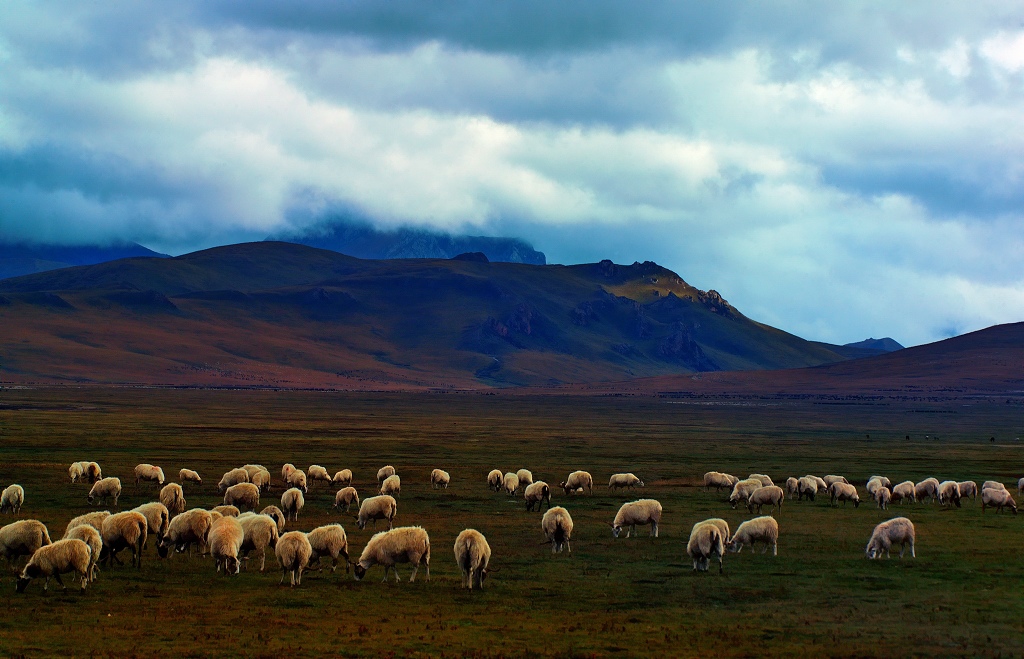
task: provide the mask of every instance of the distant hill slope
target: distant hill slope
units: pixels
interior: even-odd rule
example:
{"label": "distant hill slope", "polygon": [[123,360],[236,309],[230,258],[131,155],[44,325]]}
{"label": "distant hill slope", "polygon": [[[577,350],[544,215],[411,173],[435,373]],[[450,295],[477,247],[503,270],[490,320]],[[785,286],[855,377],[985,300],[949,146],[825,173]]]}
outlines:
{"label": "distant hill slope", "polygon": [[883,352],[891,352],[904,349],[903,346],[891,338],[886,337],[881,339],[870,338],[859,342],[845,344],[844,347],[865,349]]}
{"label": "distant hill slope", "polygon": [[737,369],[772,369],[828,363],[843,359],[833,351],[747,318],[713,291],[696,290],[672,272],[653,263],[546,266],[454,260],[363,260],[290,243],[264,242],[221,247],[169,259],[138,258],[36,274],[0,282],[0,378],[9,381],[79,381],[187,384],[262,384],[278,386],[357,386],[472,387],[619,380],[633,377]]}
{"label": "distant hill slope", "polygon": [[136,243],[127,243],[109,246],[96,245],[70,246],[19,243],[0,241],[0,279],[4,279],[78,265],[90,265],[130,257],[166,257],[166,255],[156,252]]}
{"label": "distant hill slope", "polygon": [[546,256],[524,241],[513,238],[456,235],[423,229],[403,228],[390,231],[380,230],[368,225],[339,222],[323,227],[319,227],[305,233],[274,236],[267,239],[291,242],[334,251],[359,258],[368,259],[429,258],[451,258],[463,253],[478,252],[485,254],[490,261],[545,265]]}

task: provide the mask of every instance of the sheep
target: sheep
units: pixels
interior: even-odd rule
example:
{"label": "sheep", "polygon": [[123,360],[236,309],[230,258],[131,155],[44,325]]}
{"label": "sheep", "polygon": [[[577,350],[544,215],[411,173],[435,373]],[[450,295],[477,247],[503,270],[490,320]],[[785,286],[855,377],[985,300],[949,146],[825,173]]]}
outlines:
{"label": "sheep", "polygon": [[306,474],[299,470],[293,470],[286,479],[286,485],[290,488],[294,488],[299,490],[303,493],[307,493],[308,491]]}
{"label": "sheep", "polygon": [[70,529],[65,535],[63,539],[76,539],[84,542],[90,547],[90,561],[87,576],[88,581],[94,581],[99,570],[97,566],[102,549],[102,539],[98,530],[92,526],[87,524],[83,524]]}
{"label": "sheep", "polygon": [[483,589],[484,582],[489,572],[488,567],[491,554],[491,549],[485,537],[479,532],[474,529],[464,529],[458,536],[454,545],[454,551],[456,562],[463,574],[462,585],[470,589],[476,588]]}
{"label": "sheep", "polygon": [[729,500],[734,510],[736,508],[736,504],[740,501],[746,502],[753,491],[763,486],[759,479],[746,479],[737,482],[733,487]]}
{"label": "sheep", "polygon": [[250,483],[250,478],[248,472],[242,468],[236,468],[230,470],[223,475],[217,486],[219,492],[224,493],[228,488],[241,483]]}
{"label": "sheep", "polygon": [[111,515],[103,521],[100,532],[103,543],[100,559],[105,565],[112,560],[118,563],[117,553],[126,548],[130,548],[133,554],[132,565],[141,568],[142,548],[147,540],[149,523],[147,519],[142,513],[135,511],[126,511]]}
{"label": "sheep", "polygon": [[794,477],[789,477],[786,481],[786,491],[789,498],[793,498],[797,496],[799,492],[799,480]]}
{"label": "sheep", "polygon": [[279,537],[279,530],[276,520],[267,515],[250,512],[240,515],[237,519],[243,530],[243,540],[239,550],[241,557],[246,557],[250,551],[260,551],[260,573],[265,571],[266,547],[275,548]]}
{"label": "sheep", "polygon": [[303,570],[307,567],[313,550],[306,534],[300,531],[291,531],[281,536],[278,541],[275,550],[276,557],[282,569],[282,578],[279,585],[284,585],[285,576],[291,575],[291,586],[301,585],[301,578]]}
{"label": "sheep", "polygon": [[245,536],[242,525],[238,519],[231,517],[223,517],[213,522],[208,535],[207,542],[210,553],[214,559],[216,572],[222,572],[227,576],[240,573],[240,564],[239,555]]}
{"label": "sheep", "polygon": [[162,558],[166,558],[169,547],[173,545],[178,553],[188,550],[191,555],[192,544],[198,544],[201,552],[205,553],[208,535],[214,520],[212,512],[198,508],[194,508],[172,518],[164,537],[158,544],[158,553]]}
{"label": "sheep", "polygon": [[774,483],[770,477],[766,475],[754,473],[749,475],[746,479],[755,479],[761,481],[762,486],[773,486]]}
{"label": "sheep", "polygon": [[62,589],[67,590],[60,575],[64,573],[73,572],[81,576],[81,591],[86,590],[92,557],[92,551],[89,545],[78,539],[63,539],[38,549],[33,554],[22,571],[17,583],[17,592],[22,594],[33,578],[45,577],[44,591],[48,590],[48,584],[51,577],[55,578]]}
{"label": "sheep", "polygon": [[1017,512],[1017,507],[1015,502],[1010,493],[1005,489],[988,488],[982,490],[981,498],[982,502],[982,512],[984,512],[987,506],[996,507],[997,513],[1001,511],[1003,507],[1009,507],[1016,516]]}
{"label": "sheep", "polygon": [[613,489],[626,488],[645,487],[644,482],[633,473],[618,473],[611,476],[609,480],[608,488]]}
{"label": "sheep", "polygon": [[520,485],[525,487],[533,483],[534,479],[532,472],[529,469],[523,468],[517,471],[516,474],[519,479]]}
{"label": "sheep", "polygon": [[216,513],[220,516],[225,517],[237,517],[241,514],[239,508],[233,505],[219,505],[214,507],[211,511]]}
{"label": "sheep", "polygon": [[818,490],[817,483],[813,478],[805,476],[798,479],[798,500],[802,500],[806,496],[809,500],[814,501],[816,495]]}
{"label": "sheep", "polygon": [[828,493],[828,486],[822,478],[811,474],[803,476],[804,479],[810,479],[815,483],[816,487],[815,494],[823,494]]}
{"label": "sheep", "polygon": [[618,538],[623,528],[627,526],[627,539],[636,531],[636,525],[651,524],[650,536],[658,537],[658,527],[662,514],[662,505],[658,501],[651,499],[641,499],[636,501],[624,503],[619,509],[612,524],[613,537]]}
{"label": "sheep", "polygon": [[286,517],[282,510],[278,506],[270,505],[263,509],[260,514],[269,516],[275,520],[278,527],[279,535],[284,532],[286,524]]}
{"label": "sheep", "polygon": [[381,495],[390,495],[396,498],[400,497],[401,485],[400,477],[396,475],[389,476],[381,483],[379,493]]}
{"label": "sheep", "polygon": [[336,486],[351,486],[353,479],[353,475],[351,469],[342,469],[335,473],[332,479],[332,483]]}
{"label": "sheep", "polygon": [[113,507],[118,508],[118,499],[121,493],[121,483],[119,479],[115,477],[109,477],[98,480],[94,483],[88,495],[87,500],[91,504],[97,499],[99,505],[103,505],[108,497],[113,498]]}
{"label": "sheep", "polygon": [[287,482],[288,477],[292,472],[296,471],[296,467],[291,463],[286,463],[282,466],[281,473],[281,477],[283,481]]}
{"label": "sheep", "polygon": [[354,487],[349,486],[339,490],[336,494],[333,510],[340,510],[342,505],[345,507],[344,512],[349,512],[350,507],[353,503],[359,506],[359,499],[357,491]]}
{"label": "sheep", "polygon": [[882,477],[877,476],[873,476],[866,482],[866,490],[869,496],[874,498],[877,491],[882,488],[891,487],[891,485],[886,485],[882,479]]}
{"label": "sheep", "polygon": [[1022,477],[1022,478],[1018,480],[1018,484],[1017,488],[1018,490],[1018,494],[1024,493],[1024,477]]}
{"label": "sheep", "polygon": [[823,477],[823,480],[829,488],[834,482],[839,482],[847,484],[850,482],[844,476],[838,475],[827,475]]}
{"label": "sheep", "polygon": [[[139,506],[133,509],[136,512],[140,513],[146,518],[148,527],[147,540],[149,534],[155,534],[157,541],[163,538],[168,527],[170,518],[168,510],[162,503],[156,502],[151,502]],[[144,539],[143,550],[147,545]]]}
{"label": "sheep", "polygon": [[450,474],[446,471],[436,468],[432,470],[430,477],[431,486],[436,489],[439,488],[446,489],[450,483]]}
{"label": "sheep", "polygon": [[761,553],[765,553],[770,545],[774,556],[777,556],[777,546],[779,534],[778,522],[771,516],[761,516],[741,523],[729,541],[727,547],[730,552],[739,553],[745,545],[750,545],[753,552],[755,543],[759,541],[766,544]]}
{"label": "sheep", "polygon": [[918,502],[922,501],[924,497],[928,497],[932,503],[938,500],[939,494],[939,481],[934,478],[928,478],[915,485],[915,497]]}
{"label": "sheep", "polygon": [[92,527],[99,532],[102,527],[102,523],[111,513],[107,511],[98,511],[81,515],[74,518],[69,522],[66,528],[64,537],[68,537],[68,533],[73,529],[82,525],[87,525]]}
{"label": "sheep", "polygon": [[988,480],[983,483],[981,490],[983,490],[992,488],[1005,490],[1007,489],[1003,483],[996,481]]}
{"label": "sheep", "polygon": [[266,472],[269,474],[269,471],[263,465],[255,464],[246,464],[241,467],[241,469],[245,470],[249,478],[249,482],[252,482],[254,476],[259,473]]}
{"label": "sheep", "polygon": [[573,528],[573,521],[568,511],[560,505],[549,509],[544,514],[541,521],[542,530],[552,546],[552,553],[559,553],[565,548],[571,553],[570,539]]}
{"label": "sheep", "polygon": [[911,481],[905,481],[896,485],[892,491],[892,499],[900,501],[901,505],[905,499],[915,503],[916,503],[916,485]]}
{"label": "sheep", "polygon": [[394,467],[390,465],[387,465],[378,470],[377,475],[377,480],[379,485],[383,483],[385,479],[396,474],[396,471]]}
{"label": "sheep", "polygon": [[855,486],[848,483],[834,482],[831,487],[831,504],[836,507],[841,500],[845,508],[846,501],[853,501],[855,508],[859,507],[860,498]]}
{"label": "sheep", "polygon": [[250,483],[257,487],[260,492],[269,492],[271,484],[271,477],[269,471],[263,470],[254,473],[250,478]]}
{"label": "sheep", "polygon": [[503,475],[501,471],[496,468],[488,473],[487,479],[488,487],[496,492],[500,489],[503,479]]}
{"label": "sheep", "polygon": [[331,483],[332,479],[331,475],[328,472],[323,466],[314,464],[307,469],[307,475],[310,486],[317,481],[322,481],[326,483]]}
{"label": "sheep", "polygon": [[976,482],[972,481],[963,481],[957,483],[960,491],[961,499],[969,497],[972,501],[976,499],[978,492],[978,487]]}
{"label": "sheep", "polygon": [[343,527],[339,524],[330,524],[315,528],[306,534],[312,548],[312,552],[309,563],[311,567],[314,562],[320,571],[319,565],[321,556],[330,556],[332,560],[331,572],[335,572],[341,555],[344,559],[345,570],[347,575],[349,567],[349,556],[347,536]]}
{"label": "sheep", "polygon": [[70,479],[72,483],[76,483],[84,478],[84,464],[81,462],[75,462],[70,465],[68,470]]}
{"label": "sheep", "polygon": [[173,517],[185,511],[186,507],[186,500],[181,486],[176,483],[169,483],[161,489],[159,496],[159,500],[167,509],[171,517]]}
{"label": "sheep", "polygon": [[0,494],[0,513],[7,512],[18,514],[24,502],[25,495],[23,486],[16,484],[12,484],[3,490],[2,494]]}
{"label": "sheep", "polygon": [[426,530],[421,527],[401,527],[377,533],[369,540],[360,557],[353,567],[354,578],[358,581],[364,577],[368,569],[375,565],[381,565],[385,568],[383,581],[387,582],[387,574],[389,569],[394,572],[396,582],[400,581],[396,565],[400,563],[409,563],[414,566],[409,582],[414,582],[420,565],[425,566],[426,578],[429,582],[430,541]]}
{"label": "sheep", "polygon": [[948,507],[955,504],[958,509],[961,505],[960,501],[961,495],[958,482],[949,480],[940,483],[939,490],[939,501],[941,505]]}
{"label": "sheep", "polygon": [[260,492],[258,487],[251,483],[240,483],[230,487],[224,492],[223,505],[233,505],[241,510],[245,508],[252,510],[258,509],[260,497]]}
{"label": "sheep", "polygon": [[907,517],[898,517],[880,523],[875,527],[865,549],[866,555],[868,559],[880,558],[883,551],[889,558],[892,545],[897,543],[901,544],[900,558],[902,558],[909,544],[911,557],[916,559],[915,546],[916,533],[913,523]]}
{"label": "sheep", "polygon": [[886,487],[880,487],[874,491],[874,498],[879,509],[883,510],[887,510],[888,505],[892,498],[891,491]]}
{"label": "sheep", "polygon": [[502,489],[510,496],[514,496],[519,488],[519,482],[518,477],[515,473],[509,472],[504,475],[502,483]]}
{"label": "sheep", "polygon": [[155,482],[158,486],[162,487],[165,481],[163,469],[155,466],[145,463],[136,466],[134,471],[136,488],[138,488],[141,482],[145,481],[150,482]]}
{"label": "sheep", "polygon": [[550,497],[550,489],[547,483],[543,481],[537,481],[527,486],[524,492],[524,496],[527,512],[532,511],[535,505],[539,513],[541,509],[542,505],[546,500],[549,510],[551,506]]}
{"label": "sheep", "polygon": [[715,471],[711,471],[704,474],[704,486],[706,491],[713,487],[719,492],[722,488],[727,488],[731,489],[739,479],[729,474]]}
{"label": "sheep", "polygon": [[202,485],[202,480],[200,476],[196,471],[184,468],[179,471],[179,481],[182,483],[194,483],[198,485]]}
{"label": "sheep", "polygon": [[304,499],[303,492],[299,489],[294,487],[287,490],[282,494],[281,501],[281,509],[285,514],[286,520],[297,521],[298,514],[304,505]]}
{"label": "sheep", "polygon": [[730,528],[728,522],[720,518],[710,518],[702,522],[714,525],[721,531],[723,538],[723,543],[728,541],[728,540],[731,535]]}
{"label": "sheep", "polygon": [[[892,489],[892,484],[889,478],[883,476],[877,475],[873,475],[868,479],[867,483],[869,484],[873,481],[878,481],[881,486]],[[872,492],[870,489],[867,491]]]}
{"label": "sheep", "polygon": [[103,479],[102,470],[99,464],[95,462],[89,462],[84,468],[84,476],[88,479],[91,484]]}
{"label": "sheep", "polygon": [[699,571],[706,572],[711,558],[718,558],[720,575],[723,570],[724,543],[727,537],[718,525],[711,520],[695,523],[692,528],[687,545],[687,553],[693,562],[693,571]]}
{"label": "sheep", "polygon": [[365,499],[360,506],[358,514],[356,518],[358,527],[363,530],[367,522],[373,520],[374,529],[375,529],[377,520],[386,520],[389,526],[389,530],[393,528],[393,522],[394,518],[397,514],[397,503],[395,499],[388,495],[380,495]]}
{"label": "sheep", "polygon": [[749,512],[753,514],[755,505],[757,508],[757,513],[760,514],[763,505],[770,505],[772,513],[777,508],[780,515],[783,503],[785,499],[785,493],[782,488],[773,485],[760,487],[752,491],[747,499],[746,505]]}
{"label": "sheep", "polygon": [[43,523],[37,520],[20,520],[10,524],[0,527],[0,552],[7,561],[8,566],[12,566],[15,560],[21,556],[30,556],[41,547],[51,544],[50,536],[46,527]]}
{"label": "sheep", "polygon": [[566,481],[564,481],[559,485],[564,489],[566,496],[578,490],[586,489],[592,495],[593,482],[593,478],[589,472],[583,471],[574,471],[568,477]]}

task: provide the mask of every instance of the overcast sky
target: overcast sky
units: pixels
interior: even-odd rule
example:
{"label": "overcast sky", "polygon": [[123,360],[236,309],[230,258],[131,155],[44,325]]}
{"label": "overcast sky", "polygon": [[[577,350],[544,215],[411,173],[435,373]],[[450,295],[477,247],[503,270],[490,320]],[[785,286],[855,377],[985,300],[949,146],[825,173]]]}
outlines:
{"label": "overcast sky", "polygon": [[171,3],[0,2],[0,238],[56,242],[131,240],[174,254],[300,228],[340,213],[388,226],[411,225],[525,238],[555,262],[656,260],[700,288],[715,288],[746,315],[810,339],[843,343],[886,334],[909,346],[1024,317],[1024,5],[1018,2],[532,2],[178,1]]}

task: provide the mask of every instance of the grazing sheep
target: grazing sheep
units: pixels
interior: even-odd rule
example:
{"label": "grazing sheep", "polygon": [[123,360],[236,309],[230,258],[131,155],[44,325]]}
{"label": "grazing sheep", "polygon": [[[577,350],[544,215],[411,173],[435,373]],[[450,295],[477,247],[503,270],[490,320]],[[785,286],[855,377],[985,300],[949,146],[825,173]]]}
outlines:
{"label": "grazing sheep", "polygon": [[785,499],[785,493],[782,488],[773,485],[760,487],[754,490],[748,497],[746,504],[749,512],[753,514],[755,505],[757,508],[757,513],[761,515],[762,505],[770,505],[772,514],[777,508],[780,515],[783,503]]}
{"label": "grazing sheep", "polygon": [[878,524],[874,529],[865,550],[867,558],[872,559],[880,558],[883,551],[888,558],[892,544],[901,544],[900,558],[902,558],[908,545],[912,557],[916,557],[915,548],[916,531],[912,522],[904,517],[897,517]]}
{"label": "grazing sheep", "polygon": [[113,507],[118,508],[118,499],[121,493],[121,483],[119,479],[115,477],[103,478],[95,482],[88,495],[87,500],[91,504],[98,499],[98,505],[104,505],[108,497],[113,498]]}
{"label": "grazing sheep", "polygon": [[92,550],[84,541],[76,539],[63,539],[46,546],[40,547],[31,557],[22,571],[17,583],[17,592],[22,594],[33,578],[45,577],[44,591],[48,590],[48,584],[51,577],[55,578],[62,589],[67,590],[60,575],[64,573],[74,572],[81,576],[81,591],[86,590],[92,557]]}
{"label": "grazing sheep", "polygon": [[918,502],[922,502],[925,497],[929,497],[931,503],[937,501],[939,496],[939,481],[934,478],[928,478],[923,481],[915,485],[915,497]]}
{"label": "grazing sheep", "polygon": [[727,537],[723,533],[719,525],[709,520],[693,524],[687,545],[687,553],[693,562],[693,571],[707,572],[711,558],[717,558],[719,562],[719,573],[723,573],[723,565],[724,545]]}
{"label": "grazing sheep", "polygon": [[805,496],[813,502],[818,491],[817,482],[811,477],[805,476],[798,479],[798,500],[802,500]]}
{"label": "grazing sheep", "polygon": [[728,522],[720,518],[709,518],[702,523],[714,524],[721,532],[723,537],[723,542],[727,542],[731,535],[730,528]]}
{"label": "grazing sheep", "polygon": [[385,569],[383,582],[387,582],[387,574],[389,569],[394,572],[396,582],[400,580],[396,567],[398,563],[409,563],[414,566],[409,582],[414,582],[420,565],[425,566],[427,580],[429,580],[430,543],[428,533],[421,527],[401,527],[377,533],[369,540],[359,559],[354,565],[354,576],[357,581],[361,580],[369,568],[375,565],[382,565]]}
{"label": "grazing sheep", "polygon": [[251,474],[250,483],[257,487],[260,492],[269,492],[271,485],[271,477],[269,471],[263,470]]}
{"label": "grazing sheep", "polygon": [[140,513],[146,518],[148,527],[147,539],[144,542],[142,548],[146,548],[149,534],[155,534],[157,541],[161,540],[165,534],[169,525],[170,516],[168,510],[162,503],[156,502],[151,502],[139,506],[133,509],[136,512]]}
{"label": "grazing sheep", "polygon": [[976,482],[972,481],[965,481],[957,483],[960,491],[961,499],[969,497],[972,501],[976,499],[978,492],[978,487]]}
{"label": "grazing sheep", "polygon": [[488,573],[488,566],[491,555],[491,549],[485,537],[479,532],[474,529],[464,529],[458,536],[454,545],[454,551],[456,562],[463,574],[462,585],[470,589],[476,588],[483,589],[483,585]]}
{"label": "grazing sheep", "polygon": [[528,469],[522,468],[517,471],[516,474],[519,479],[520,485],[525,487],[533,483],[534,479],[532,472]]}
{"label": "grazing sheep", "polygon": [[216,508],[230,508],[236,511],[238,510],[232,506],[218,506],[208,511],[211,517],[212,522],[225,516]]}
{"label": "grazing sheep", "polygon": [[332,479],[332,483],[336,486],[351,486],[353,479],[353,475],[351,469],[343,469],[335,473]]}
{"label": "grazing sheep", "polygon": [[64,537],[68,537],[68,533],[73,529],[82,525],[87,525],[93,527],[97,532],[101,530],[103,521],[112,514],[107,511],[98,511],[81,515],[74,518],[69,522],[66,528]]}
{"label": "grazing sheep", "polygon": [[765,553],[770,545],[774,556],[777,556],[777,546],[779,534],[778,522],[771,516],[761,516],[741,523],[728,543],[727,549],[732,552],[739,553],[745,545],[750,545],[753,552],[755,543],[760,541],[766,544],[761,553]]}
{"label": "grazing sheep", "polygon": [[892,491],[892,500],[899,500],[902,506],[903,500],[908,500],[916,504],[916,485],[911,481],[905,481],[896,485]]}
{"label": "grazing sheep", "polygon": [[315,563],[319,569],[320,558],[324,556],[330,556],[332,560],[331,572],[335,572],[339,562],[339,556],[343,556],[346,574],[349,568],[349,557],[347,536],[343,527],[339,524],[330,524],[315,528],[306,534],[312,548],[312,552],[309,562],[310,567]]}
{"label": "grazing sheep", "polygon": [[988,480],[983,483],[982,488],[983,492],[986,489],[1000,489],[1005,490],[1007,489],[1003,483],[996,481]]}
{"label": "grazing sheep", "polygon": [[799,493],[799,479],[793,477],[789,477],[786,481],[786,492],[789,498],[795,498]]}
{"label": "grazing sheep", "polygon": [[436,489],[438,488],[447,489],[450,482],[450,474],[446,471],[436,468],[432,470],[430,477],[431,486]]}
{"label": "grazing sheep", "polygon": [[227,576],[239,573],[241,563],[239,556],[245,536],[241,522],[237,519],[232,517],[223,517],[213,522],[209,532],[207,542],[210,553],[214,559],[216,572],[222,572]]}
{"label": "grazing sheep", "polygon": [[496,492],[500,490],[503,478],[502,471],[495,469],[490,471],[487,477],[488,487]]}
{"label": "grazing sheep", "polygon": [[502,489],[510,496],[514,496],[519,488],[519,481],[517,476],[515,473],[509,472],[504,475],[502,483]]}
{"label": "grazing sheep", "polygon": [[829,488],[834,482],[839,482],[848,484],[849,482],[844,476],[838,475],[827,475],[823,477],[823,480]]}
{"label": "grazing sheep", "polygon": [[749,475],[747,479],[755,479],[761,481],[761,485],[766,487],[775,485],[770,477],[766,475],[762,474],[758,474],[754,473]]}
{"label": "grazing sheep", "polygon": [[305,473],[299,470],[295,470],[289,474],[286,480],[286,485],[290,488],[294,488],[299,490],[304,493],[308,493],[307,482],[307,478]]}
{"label": "grazing sheep", "polygon": [[202,485],[202,480],[200,476],[196,471],[184,468],[179,471],[179,481],[182,483],[194,483],[198,485]]}
{"label": "grazing sheep", "polygon": [[133,556],[131,565],[141,568],[142,549],[147,540],[149,524],[148,520],[142,513],[135,511],[126,511],[111,515],[103,521],[100,532],[103,543],[100,559],[105,565],[112,561],[122,563],[116,556],[120,551],[126,548],[131,549]]}
{"label": "grazing sheep", "polygon": [[145,463],[136,466],[134,472],[137,489],[142,481],[153,482],[162,487],[165,481],[163,469],[155,466]]}
{"label": "grazing sheep", "polygon": [[248,472],[242,468],[235,468],[225,473],[220,480],[217,486],[219,492],[223,493],[229,488],[235,485],[243,483],[250,483],[250,478]]}
{"label": "grazing sheep", "polygon": [[8,566],[12,566],[15,560],[21,556],[30,556],[41,547],[52,544],[46,526],[38,520],[20,520],[10,524],[0,527],[0,552],[7,561]]}
{"label": "grazing sheep", "polygon": [[831,504],[836,507],[841,500],[844,507],[847,501],[854,501],[855,508],[859,507],[860,498],[855,486],[848,483],[834,482],[831,487]]}
{"label": "grazing sheep", "polygon": [[577,491],[586,489],[592,495],[593,482],[593,478],[589,472],[583,471],[575,471],[570,474],[568,478],[560,484],[567,496],[572,493]]}
{"label": "grazing sheep", "polygon": [[65,534],[64,539],[76,539],[84,542],[90,547],[90,561],[87,576],[88,581],[94,581],[99,570],[97,566],[102,549],[102,539],[98,530],[87,524],[74,527]]}
{"label": "grazing sheep", "polygon": [[344,512],[349,512],[350,507],[353,503],[359,506],[359,499],[357,491],[354,487],[349,486],[339,490],[336,494],[333,510],[340,510],[342,505],[344,505]]}
{"label": "grazing sheep", "polygon": [[730,494],[729,501],[734,510],[738,502],[741,501],[746,502],[753,491],[763,486],[759,479],[746,479],[737,482],[733,487],[732,493]]}
{"label": "grazing sheep", "polygon": [[618,538],[623,528],[628,526],[627,539],[636,531],[636,525],[651,524],[650,536],[658,538],[658,527],[662,514],[662,505],[658,501],[651,499],[642,499],[637,501],[624,503],[618,511],[612,524],[613,537]]}
{"label": "grazing sheep", "polygon": [[527,486],[524,492],[524,496],[526,504],[526,509],[528,512],[533,510],[535,505],[539,512],[546,500],[549,510],[551,506],[550,497],[550,489],[547,483],[543,481],[537,481]]}
{"label": "grazing sheep", "polygon": [[392,497],[388,495],[380,495],[365,499],[360,506],[358,514],[356,518],[358,527],[363,530],[367,522],[373,519],[373,525],[375,530],[377,520],[386,520],[389,526],[389,530],[393,528],[393,521],[397,513],[397,501]]}
{"label": "grazing sheep", "polygon": [[982,512],[984,513],[986,507],[996,507],[998,513],[1005,507],[1009,507],[1016,516],[1017,512],[1017,507],[1015,502],[1010,493],[1006,489],[988,488],[982,490],[981,498],[982,502]]}
{"label": "grazing sheep", "polygon": [[565,508],[558,506],[550,509],[544,513],[541,522],[542,530],[552,546],[552,553],[559,553],[565,548],[571,553],[570,539],[573,528],[573,520]]}
{"label": "grazing sheep", "polygon": [[286,525],[286,517],[283,511],[277,506],[271,505],[264,508],[260,513],[260,514],[268,516],[275,520],[279,531],[279,535],[283,533]]}
{"label": "grazing sheep", "polygon": [[285,514],[286,520],[293,521],[297,521],[298,514],[304,505],[304,498],[302,490],[293,487],[287,490],[282,494],[281,501],[281,509]]}
{"label": "grazing sheep", "polygon": [[3,490],[2,494],[0,494],[0,513],[9,512],[17,515],[23,505],[25,496],[23,486],[16,484],[12,484]]}
{"label": "grazing sheep", "polygon": [[169,547],[173,545],[178,553],[188,550],[191,556],[192,545],[198,545],[201,553],[205,553],[209,532],[214,520],[213,514],[209,511],[198,508],[194,508],[174,517],[170,522],[164,538],[158,543],[158,554],[163,558],[167,557]]}
{"label": "grazing sheep", "polygon": [[88,463],[76,462],[70,465],[69,470],[69,476],[72,483],[76,483],[84,478],[84,464]]}
{"label": "grazing sheep", "polygon": [[957,508],[961,507],[960,499],[961,495],[959,485],[956,481],[941,481],[939,488],[939,501],[941,505],[948,506],[955,504]]}
{"label": "grazing sheep", "polygon": [[739,479],[729,474],[715,471],[711,471],[704,474],[704,486],[706,491],[713,487],[718,491],[725,488],[731,489]]}
{"label": "grazing sheep", "polygon": [[401,488],[401,483],[399,475],[390,475],[381,484],[379,494],[382,495],[390,495],[397,498],[400,496]]}
{"label": "grazing sheep", "polygon": [[260,573],[264,572],[267,546],[274,549],[279,538],[279,530],[276,520],[267,515],[251,512],[240,515],[237,519],[243,530],[243,540],[239,550],[239,556],[245,559],[250,551],[260,551]]}
{"label": "grazing sheep", "polygon": [[210,511],[218,514],[223,517],[238,517],[241,512],[238,507],[228,504],[230,505],[220,505],[215,507]]}
{"label": "grazing sheep", "polygon": [[816,494],[827,494],[829,490],[828,491],[828,486],[825,482],[823,478],[810,474],[803,476],[804,478],[813,480],[816,485]]}
{"label": "grazing sheep", "polygon": [[886,510],[888,505],[892,498],[891,491],[886,487],[880,487],[875,490],[874,494],[874,498],[879,509]]}
{"label": "grazing sheep", "polygon": [[223,504],[236,506],[240,510],[247,508],[253,511],[259,507],[260,493],[259,488],[255,485],[251,483],[239,483],[228,488],[224,494]]}
{"label": "grazing sheep", "polygon": [[[867,482],[867,490],[870,494],[874,495],[874,488],[878,486],[889,488],[892,489],[892,482],[886,477],[878,475],[872,475]],[[877,486],[873,486],[871,482],[877,482]]]}
{"label": "grazing sheep", "polygon": [[278,541],[275,550],[276,557],[282,569],[282,578],[279,585],[284,585],[285,576],[291,575],[291,586],[301,585],[302,573],[308,565],[313,550],[310,542],[306,534],[300,531],[291,531],[281,536]]}
{"label": "grazing sheep", "polygon": [[630,488],[641,487],[645,487],[644,482],[633,473],[618,473],[611,476],[608,485],[609,489]]}
{"label": "grazing sheep", "polygon": [[95,483],[103,478],[101,468],[99,464],[95,462],[89,462],[84,468],[84,475],[90,483]]}
{"label": "grazing sheep", "polygon": [[167,509],[171,517],[173,517],[183,512],[186,508],[186,501],[181,485],[174,483],[169,483],[161,489],[159,496],[159,500]]}
{"label": "grazing sheep", "polygon": [[390,465],[387,465],[378,470],[377,475],[377,480],[379,485],[383,483],[385,479],[396,474],[396,471],[394,467]]}
{"label": "grazing sheep", "polygon": [[266,471],[269,475],[269,471],[263,465],[255,464],[246,464],[240,468],[245,470],[249,478],[249,482],[252,482],[253,477],[257,474]]}
{"label": "grazing sheep", "polygon": [[327,483],[331,483],[332,479],[331,475],[328,472],[323,466],[313,464],[307,470],[307,474],[310,487],[317,481],[321,481]]}
{"label": "grazing sheep", "polygon": [[295,471],[296,471],[296,467],[291,463],[285,463],[282,467],[281,472],[281,476],[283,481],[287,482],[288,476]]}

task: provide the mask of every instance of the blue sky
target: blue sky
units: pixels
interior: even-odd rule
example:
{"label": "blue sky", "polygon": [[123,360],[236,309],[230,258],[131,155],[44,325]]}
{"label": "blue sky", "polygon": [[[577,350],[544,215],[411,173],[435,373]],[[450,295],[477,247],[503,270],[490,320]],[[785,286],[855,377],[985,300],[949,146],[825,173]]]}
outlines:
{"label": "blue sky", "polygon": [[211,2],[1,3],[0,21],[0,238],[57,242],[134,240],[171,254],[303,228],[337,212],[353,213],[382,226],[408,225],[527,239],[555,262],[656,260],[700,288],[715,288],[748,316],[811,339],[844,342],[885,334],[912,345],[1024,317],[1024,5],[1011,2],[692,2]]}

